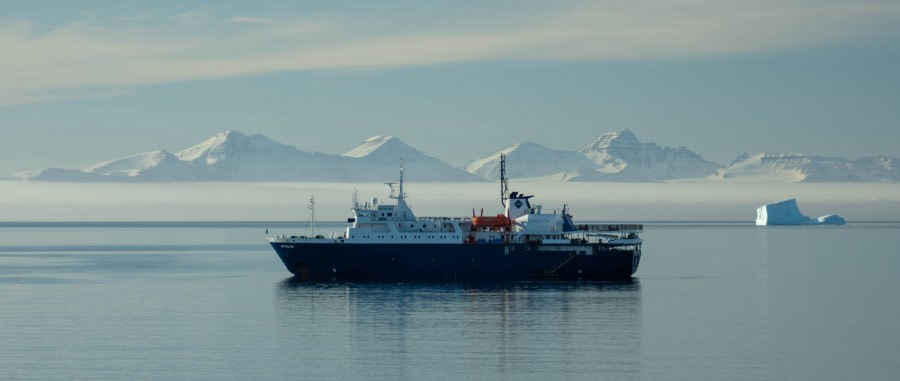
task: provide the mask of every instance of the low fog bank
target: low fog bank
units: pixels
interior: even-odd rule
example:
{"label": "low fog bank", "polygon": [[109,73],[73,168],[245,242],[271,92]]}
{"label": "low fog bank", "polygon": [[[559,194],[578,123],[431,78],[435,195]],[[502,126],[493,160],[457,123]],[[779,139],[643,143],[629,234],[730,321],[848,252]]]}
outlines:
{"label": "low fog bank", "polygon": [[[15,181],[0,181],[0,221],[305,221],[309,215],[308,203],[311,195],[316,197],[316,217],[321,221],[344,221],[349,215],[354,187],[358,190],[360,203],[369,202],[374,196],[381,202],[388,202],[388,188],[382,184],[310,183],[193,183],[171,184],[91,184]],[[684,183],[525,183],[512,180],[510,189],[535,196],[532,202],[543,206],[545,212],[560,209],[565,203],[578,221],[754,221],[757,206],[796,197],[802,212],[812,217],[835,213],[845,217],[847,221],[900,221],[900,184],[716,184]],[[412,209],[420,216],[470,216],[473,210],[487,215],[501,212],[499,186],[495,184],[429,184],[407,183],[406,189]]]}

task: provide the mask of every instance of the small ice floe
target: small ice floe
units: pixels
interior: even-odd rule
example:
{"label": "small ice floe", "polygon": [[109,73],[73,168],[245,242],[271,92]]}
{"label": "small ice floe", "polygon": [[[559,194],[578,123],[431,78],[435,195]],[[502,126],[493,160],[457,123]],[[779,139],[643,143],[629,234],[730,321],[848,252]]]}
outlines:
{"label": "small ice floe", "polygon": [[776,203],[763,205],[757,209],[757,214],[756,225],[760,226],[779,225],[844,225],[846,220],[835,214],[826,215],[815,219],[807,216],[801,213],[797,204],[796,199],[789,199]]}

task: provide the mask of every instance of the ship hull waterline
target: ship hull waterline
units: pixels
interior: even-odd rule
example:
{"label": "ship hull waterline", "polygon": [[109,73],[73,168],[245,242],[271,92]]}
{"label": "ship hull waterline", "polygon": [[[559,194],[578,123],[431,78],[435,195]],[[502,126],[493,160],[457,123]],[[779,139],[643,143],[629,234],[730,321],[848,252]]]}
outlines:
{"label": "ship hull waterline", "polygon": [[575,247],[532,244],[338,244],[271,242],[272,246],[287,269],[299,279],[481,279],[523,279],[547,277],[569,279],[613,279],[630,278],[638,269],[641,253],[640,248],[632,247],[628,249],[601,244],[580,245]]}

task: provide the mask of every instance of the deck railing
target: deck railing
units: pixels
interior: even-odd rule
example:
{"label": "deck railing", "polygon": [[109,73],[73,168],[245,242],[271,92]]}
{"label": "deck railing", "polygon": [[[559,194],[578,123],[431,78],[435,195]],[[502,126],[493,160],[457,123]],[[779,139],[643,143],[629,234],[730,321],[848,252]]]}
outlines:
{"label": "deck railing", "polygon": [[585,231],[608,232],[643,232],[643,224],[576,224],[575,226],[577,231]]}

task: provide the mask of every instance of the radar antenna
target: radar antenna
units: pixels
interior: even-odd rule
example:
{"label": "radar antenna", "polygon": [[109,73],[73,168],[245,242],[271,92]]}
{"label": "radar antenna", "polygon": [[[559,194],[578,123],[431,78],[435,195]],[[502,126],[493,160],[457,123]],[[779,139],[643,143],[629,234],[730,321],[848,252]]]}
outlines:
{"label": "radar antenna", "polygon": [[506,169],[505,154],[501,153],[500,156],[500,169],[501,191],[501,204],[505,209],[506,205],[506,201],[508,200],[508,180],[506,176]]}
{"label": "radar antenna", "polygon": [[[400,164],[400,174],[399,183],[393,182],[385,182],[382,184],[389,186],[391,193],[389,197],[393,199],[404,200],[407,196],[404,190],[404,172],[403,161],[401,157]],[[394,185],[399,185],[397,193],[395,193]]]}

